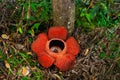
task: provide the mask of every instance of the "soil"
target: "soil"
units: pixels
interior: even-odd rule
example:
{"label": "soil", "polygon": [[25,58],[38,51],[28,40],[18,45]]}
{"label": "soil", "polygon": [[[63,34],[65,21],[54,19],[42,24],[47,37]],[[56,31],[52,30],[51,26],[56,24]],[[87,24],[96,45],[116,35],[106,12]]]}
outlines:
{"label": "soil", "polygon": [[[120,64],[118,62],[120,61],[118,57],[118,55],[113,59],[108,58],[109,55],[115,51],[110,50],[109,46],[110,46],[111,43],[115,41],[115,45],[120,43],[120,35],[119,30],[120,32],[120,27],[113,29],[96,28],[95,30],[94,30],[90,32],[86,33],[82,33],[80,28],[76,29],[74,36],[78,41],[81,47],[81,51],[77,57],[76,65],[75,66],[72,70],[60,73],[61,72],[53,71],[49,70],[49,72],[53,77],[46,75],[46,79],[51,78],[54,80],[120,80]],[[113,34],[116,36],[110,40],[108,40],[108,37],[110,33],[110,30],[113,30]],[[100,56],[103,51],[106,51],[106,54],[104,58],[101,58]],[[105,46],[104,48],[100,45],[105,44]],[[119,52],[115,54],[119,54],[120,52]],[[119,48],[120,50],[120,46],[119,44]],[[106,34],[106,35],[104,34],[105,32]],[[59,76],[61,77],[58,77]]]}
{"label": "soil", "polygon": [[[42,66],[38,64],[36,67],[40,68],[44,76],[44,80],[120,80],[120,57],[118,57],[120,54],[119,50],[120,50],[120,26],[119,26],[116,28],[107,29],[103,28],[97,28],[89,32],[85,33],[82,32],[80,28],[76,28],[76,30],[74,34],[73,35],[79,43],[81,48],[81,50],[79,54],[76,58],[76,63],[73,69],[69,71],[64,72],[60,72],[58,69],[53,66],[51,68],[47,69],[43,68]],[[8,57],[12,56],[11,55],[10,53],[12,47],[15,51],[15,53],[22,51],[23,52],[32,52],[30,48],[30,46],[32,42],[29,41],[29,38],[35,39],[37,37],[33,37],[29,35],[26,36],[18,34],[19,33],[12,33],[10,34],[4,33],[5,34],[10,37],[9,38],[8,40],[7,37],[2,37],[3,33],[1,32],[0,43],[0,50]],[[7,69],[5,65],[3,60],[0,60],[0,70],[1,70],[3,74],[0,74],[0,79],[5,79],[7,75]],[[114,42],[113,48],[119,47],[118,50],[119,48],[118,52],[116,52],[116,54],[115,58],[109,58],[110,55],[115,52],[115,51],[110,49],[110,45]],[[102,58],[100,57],[102,52],[103,52],[107,53]],[[33,59],[33,60],[37,61],[36,59],[36,55],[34,54],[32,55]],[[9,76],[9,79],[15,79],[14,76]],[[110,34],[114,34],[111,38]],[[15,54],[16,56],[18,55],[16,54]],[[4,45],[7,44],[6,46]],[[15,71],[17,70],[12,70]]]}

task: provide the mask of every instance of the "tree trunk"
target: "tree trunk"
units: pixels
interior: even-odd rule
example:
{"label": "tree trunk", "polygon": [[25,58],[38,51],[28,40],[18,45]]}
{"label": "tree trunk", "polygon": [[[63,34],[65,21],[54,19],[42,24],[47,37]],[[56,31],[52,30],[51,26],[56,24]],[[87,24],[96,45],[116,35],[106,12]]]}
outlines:
{"label": "tree trunk", "polygon": [[71,34],[72,33],[74,29],[74,25],[75,19],[74,20],[75,16],[75,0],[53,0],[52,4],[53,2],[52,6],[53,4],[53,16],[54,26],[65,26],[68,30],[69,34]]}

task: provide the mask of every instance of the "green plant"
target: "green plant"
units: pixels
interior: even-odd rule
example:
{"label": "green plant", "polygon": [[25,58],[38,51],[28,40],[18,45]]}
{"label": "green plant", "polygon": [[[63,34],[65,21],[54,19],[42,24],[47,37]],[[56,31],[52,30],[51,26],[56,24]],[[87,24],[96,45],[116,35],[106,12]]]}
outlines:
{"label": "green plant", "polygon": [[44,78],[43,74],[42,74],[40,69],[36,69],[39,71],[34,72],[33,70],[32,75],[34,75],[34,76],[30,78],[33,80],[40,80],[44,79]]}
{"label": "green plant", "polygon": [[[3,18],[5,14],[5,17],[6,15],[5,19],[8,18],[12,19],[10,20],[9,21],[10,24],[7,26],[9,26],[9,30],[12,32],[16,32],[15,31],[18,33],[23,34],[27,33],[32,35],[33,37],[35,33],[39,32],[39,28],[42,28],[40,27],[45,28],[43,27],[47,28],[49,24],[50,25],[51,25],[52,19],[52,0],[27,0],[23,1],[25,0],[17,0],[12,2],[8,1],[6,1],[2,0],[0,4],[5,3],[5,5],[3,5],[3,8],[6,10],[4,11],[9,13],[7,13],[2,15],[2,13],[0,12],[1,14],[0,14]],[[1,10],[1,6],[0,8]]]}
{"label": "green plant", "polygon": [[118,44],[119,42],[118,36],[120,36],[114,32],[116,32],[114,28],[110,29],[108,29],[104,34],[103,32],[104,36],[104,40],[100,45],[103,51],[100,53],[100,58],[103,59],[109,59],[114,61],[118,63],[117,64],[119,65],[120,68],[120,46],[119,48],[120,45]]}
{"label": "green plant", "polygon": [[[79,27],[80,26],[89,30],[90,28],[90,30],[95,28],[96,27],[106,27],[104,28],[108,27],[109,28],[115,26],[113,25],[118,25],[116,24],[120,22],[119,14],[120,14],[118,11],[120,10],[114,10],[112,6],[114,5],[115,1],[111,0],[112,1],[104,0],[99,0],[95,1],[91,0],[90,1],[84,0],[76,0],[76,25]],[[114,19],[113,16],[117,17]],[[117,15],[114,15],[115,14]]]}
{"label": "green plant", "polygon": [[[40,26],[41,27],[48,27],[46,26],[41,26],[41,23],[45,23],[49,24],[49,20],[53,17],[51,15],[52,9],[51,11],[52,7],[51,4],[51,0],[50,1],[48,0],[38,1],[40,2],[34,1],[34,2],[31,0],[30,2],[30,0],[23,3],[22,1],[20,4],[23,8],[23,12],[22,10],[23,16],[22,18],[23,20],[21,24],[24,25],[25,24],[24,28],[25,27],[27,27],[28,25],[27,32],[33,36],[34,36],[35,32],[38,32]],[[24,32],[22,28],[20,27],[18,31],[22,34]]]}
{"label": "green plant", "polygon": [[6,58],[6,54],[5,56],[0,48],[0,60],[5,60]]}

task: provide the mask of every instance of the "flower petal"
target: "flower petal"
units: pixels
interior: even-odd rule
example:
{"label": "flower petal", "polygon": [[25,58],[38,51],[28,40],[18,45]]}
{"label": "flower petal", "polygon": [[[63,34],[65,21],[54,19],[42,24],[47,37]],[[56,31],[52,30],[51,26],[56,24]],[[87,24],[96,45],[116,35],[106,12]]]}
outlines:
{"label": "flower petal", "polygon": [[40,56],[40,53],[38,53],[44,51],[46,43],[47,43],[48,39],[46,33],[42,33],[40,34],[39,34],[37,39],[32,43],[31,48],[33,51],[34,52],[39,56]]}
{"label": "flower petal", "polygon": [[40,53],[42,54],[42,55],[38,57],[38,60],[40,64],[46,68],[50,67],[54,62],[54,58],[53,58],[48,54],[45,52]]}
{"label": "flower petal", "polygon": [[59,38],[65,40],[67,36],[67,32],[68,33],[66,28],[63,26],[54,26],[56,27],[51,27],[48,31],[48,36],[50,39],[53,38]]}
{"label": "flower petal", "polygon": [[71,67],[72,69],[75,63],[75,56],[74,56],[70,54],[67,54],[63,56],[62,57],[57,59],[55,63],[56,67],[57,67],[62,71],[66,71],[71,69]]}
{"label": "flower petal", "polygon": [[74,55],[77,55],[79,53],[80,49],[80,47],[76,40],[75,41],[74,37],[70,37],[66,42],[67,46],[67,53]]}

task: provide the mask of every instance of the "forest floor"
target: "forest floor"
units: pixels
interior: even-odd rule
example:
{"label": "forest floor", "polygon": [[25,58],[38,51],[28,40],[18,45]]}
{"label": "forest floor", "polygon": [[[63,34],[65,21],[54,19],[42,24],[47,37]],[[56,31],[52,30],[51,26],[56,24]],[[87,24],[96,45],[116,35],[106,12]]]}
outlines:
{"label": "forest floor", "polygon": [[36,55],[32,52],[30,47],[32,42],[31,39],[35,39],[36,38],[29,35],[22,35],[15,32],[10,33],[4,32],[4,30],[1,31],[0,38],[0,80],[120,80],[120,25],[117,26],[119,27],[113,28],[109,28],[111,29],[105,28],[97,28],[87,33],[82,33],[81,29],[80,28],[76,28],[76,30],[74,34],[73,35],[78,41],[80,45],[81,49],[81,50],[78,56],[77,55],[77,60],[75,65],[73,69],[69,71],[64,72],[60,72],[60,71],[53,67],[52,67],[48,69],[43,68],[37,61]]}
{"label": "forest floor", "polygon": [[[58,70],[55,66],[53,66],[47,69],[43,67],[38,63],[36,54],[31,50],[31,46],[32,42],[36,39],[37,35],[41,32],[47,31],[49,25],[49,28],[53,23],[51,19],[52,16],[46,15],[47,14],[51,12],[49,12],[50,4],[43,3],[42,7],[35,7],[39,4],[33,3],[32,6],[31,10],[29,9],[27,5],[28,5],[27,0],[2,0],[0,4],[0,8],[1,12],[0,13],[0,80],[120,80],[120,24],[117,20],[117,18],[119,22],[120,13],[119,15],[120,10],[120,6],[119,0],[104,0],[105,4],[101,3],[96,5],[92,4],[93,5],[97,7],[96,9],[103,11],[104,12],[99,12],[99,10],[96,14],[102,15],[99,13],[106,13],[106,11],[111,11],[106,14],[101,17],[102,16],[96,16],[97,20],[101,19],[101,20],[105,18],[106,23],[104,21],[100,23],[105,23],[105,24],[109,23],[113,25],[113,27],[109,26],[112,28],[107,28],[107,26],[100,27],[98,26],[94,29],[87,32],[83,31],[83,29],[86,26],[82,27],[75,27],[75,31],[72,36],[74,36],[80,45],[81,49],[81,50],[77,57],[76,58],[76,63],[73,69],[68,71],[62,72]],[[30,22],[27,18],[26,20],[26,15],[30,16],[29,12],[31,12],[32,16],[34,16],[33,21],[31,18]],[[87,7],[83,6],[83,13],[80,12],[78,19],[79,21],[79,17],[81,18],[81,16],[84,12],[84,10],[88,9]],[[8,3],[2,1],[18,1],[18,3],[10,3],[8,6]],[[88,2],[90,1],[95,2],[100,0],[78,0]],[[40,3],[47,1],[45,0],[39,0],[42,2]],[[89,18],[88,14],[83,14],[86,15],[88,19]],[[103,6],[103,10],[101,10],[101,6]],[[108,4],[109,7],[108,7],[104,5]],[[30,34],[28,34],[28,31],[31,31]],[[106,1],[110,2],[109,5]],[[78,5],[78,10],[80,10],[79,6]],[[36,33],[33,36],[32,33]],[[89,12],[88,10],[84,13]],[[41,17],[39,19],[39,16],[43,16]],[[83,18],[84,19],[80,19],[81,20],[80,21],[85,19]],[[115,2],[115,4],[111,3]],[[116,12],[112,12],[112,10],[114,11]],[[93,22],[95,21],[93,18]],[[39,27],[39,23],[40,21],[40,25]],[[115,22],[116,24],[112,24]],[[100,5],[100,10],[99,8]],[[33,7],[33,12],[32,10]],[[38,29],[41,28],[43,29]]]}

